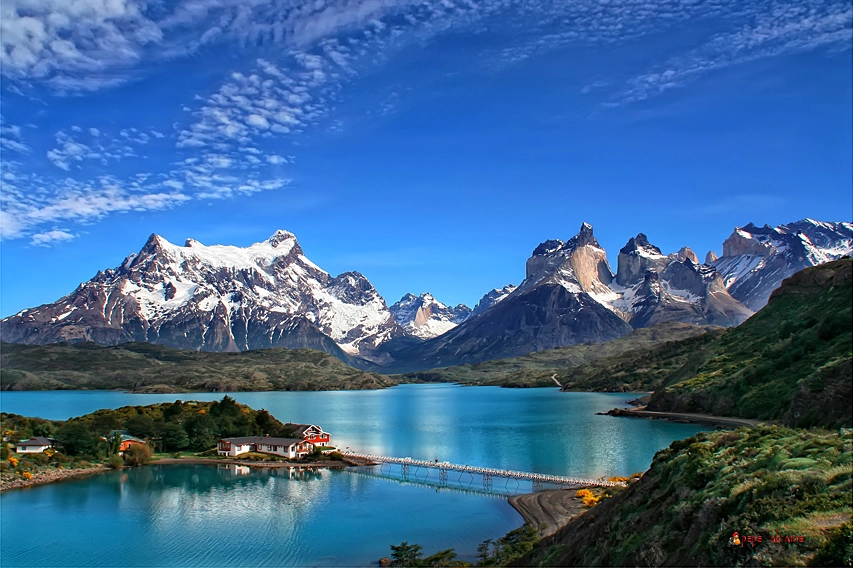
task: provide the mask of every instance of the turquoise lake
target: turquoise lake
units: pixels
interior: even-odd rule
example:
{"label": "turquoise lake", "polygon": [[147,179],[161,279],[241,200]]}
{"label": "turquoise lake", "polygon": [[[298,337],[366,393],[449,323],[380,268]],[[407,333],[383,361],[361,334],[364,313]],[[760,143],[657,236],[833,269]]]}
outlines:
{"label": "turquoise lake", "polygon": [[[399,466],[298,474],[283,470],[250,470],[246,468],[184,465],[145,467],[0,494],[0,566],[337,566],[372,565],[402,541],[421,543],[427,554],[453,547],[462,559],[473,560],[479,542],[499,537],[523,522],[506,501],[506,495],[531,491],[531,483],[495,480],[489,494],[479,478],[452,476],[446,488],[439,485],[437,472],[415,471],[402,481]],[[603,393],[563,393],[555,389],[508,389],[446,385],[406,385],[377,391],[230,393],[237,401],[267,410],[283,421],[317,423],[332,434],[333,444],[362,452],[587,478],[628,474],[645,470],[658,450],[705,428],[695,425],[595,415],[626,402],[632,395]],[[97,391],[50,391],[0,393],[1,411],[63,420],[99,409],[168,401],[221,399],[222,393],[143,395]]]}

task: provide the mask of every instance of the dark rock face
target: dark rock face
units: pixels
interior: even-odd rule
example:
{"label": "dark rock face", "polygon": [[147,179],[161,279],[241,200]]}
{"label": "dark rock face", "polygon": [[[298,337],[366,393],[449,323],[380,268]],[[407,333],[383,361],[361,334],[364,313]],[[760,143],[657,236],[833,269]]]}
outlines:
{"label": "dark rock face", "polygon": [[398,354],[402,360],[417,355],[419,368],[430,368],[483,361],[498,358],[522,355],[535,351],[580,343],[609,341],[630,332],[632,328],[620,318],[584,293],[574,293],[557,284],[544,284],[517,296],[509,297],[477,317],[468,320],[444,335],[425,342],[410,352]]}

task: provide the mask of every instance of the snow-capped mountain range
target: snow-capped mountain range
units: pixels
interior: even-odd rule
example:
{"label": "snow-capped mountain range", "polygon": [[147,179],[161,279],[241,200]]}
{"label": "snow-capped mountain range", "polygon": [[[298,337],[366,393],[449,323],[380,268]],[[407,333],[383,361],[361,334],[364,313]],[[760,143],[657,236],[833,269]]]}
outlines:
{"label": "snow-capped mountain range", "polygon": [[2,321],[2,339],[13,342],[36,343],[89,340],[107,345],[137,340],[165,344],[175,347],[211,351],[239,351],[269,347],[311,347],[381,363],[388,356],[375,349],[401,331],[380,295],[363,275],[352,271],[333,277],[306,258],[293,233],[278,231],[268,239],[245,248],[218,245],[206,246],[191,238],[181,247],[153,234],[139,253],[130,255],[119,267],[101,272],[67,296],[54,303],[28,309]]}
{"label": "snow-capped mountain range", "polygon": [[803,220],[776,227],[769,226],[757,227],[751,223],[742,228],[737,228],[723,244],[723,256],[708,263],[720,273],[726,287],[734,297],[753,310],[758,310],[766,304],[772,291],[779,287],[783,279],[807,267],[831,261],[850,254],[853,249],[853,224],[844,222],[820,222],[808,218]]}
{"label": "snow-capped mountain range", "polygon": [[220,245],[206,246],[189,238],[182,247],[153,234],[138,254],[132,254],[116,268],[100,272],[59,301],[26,310],[0,321],[0,337],[3,341],[38,344],[66,341],[90,341],[110,345],[130,341],[147,341],[189,350],[239,351],[269,347],[308,347],[327,351],[354,365],[373,368],[417,369],[517,355],[537,350],[588,341],[604,341],[662,321],[681,321],[700,324],[737,325],[763,306],[782,279],[803,268],[849,255],[853,249],[853,223],[823,223],[807,219],[773,228],[750,225],[736,229],[723,244],[723,256],[709,252],[703,265],[688,247],[666,255],[641,232],[619,251],[617,271],[613,272],[591,226],[584,223],[577,235],[567,241],[549,240],[536,247],[526,265],[526,277],[518,287],[508,285],[485,294],[473,310],[463,305],[449,307],[428,294],[408,294],[390,308],[368,280],[356,271],[333,277],[307,259],[292,232],[278,231],[268,239],[245,248]]}

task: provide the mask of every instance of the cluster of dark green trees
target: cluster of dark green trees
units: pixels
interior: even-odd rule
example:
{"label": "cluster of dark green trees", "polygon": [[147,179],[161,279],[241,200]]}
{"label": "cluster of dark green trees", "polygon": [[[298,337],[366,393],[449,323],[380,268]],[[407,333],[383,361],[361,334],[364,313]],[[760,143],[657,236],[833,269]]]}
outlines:
{"label": "cluster of dark green trees", "polygon": [[[532,524],[525,523],[524,525],[511,531],[504,536],[496,540],[488,539],[479,545],[476,566],[505,566],[529,553],[540,538],[539,532]],[[450,567],[473,566],[467,562],[458,560],[453,548],[441,551],[427,557],[423,557],[423,549],[421,545],[402,542],[399,546],[391,545],[390,566],[409,567]]]}
{"label": "cluster of dark green trees", "polygon": [[190,451],[198,452],[213,448],[221,437],[260,435],[285,436],[291,435],[290,429],[265,410],[254,410],[225,395],[220,401],[209,402],[181,401],[144,406],[130,406],[117,409],[105,409],[66,421],[52,421],[3,413],[0,417],[3,431],[12,443],[35,436],[46,436],[56,440],[59,451],[70,456],[83,456],[91,458],[104,458],[111,454],[108,440],[112,432],[119,430],[148,441],[156,449],[167,452]]}

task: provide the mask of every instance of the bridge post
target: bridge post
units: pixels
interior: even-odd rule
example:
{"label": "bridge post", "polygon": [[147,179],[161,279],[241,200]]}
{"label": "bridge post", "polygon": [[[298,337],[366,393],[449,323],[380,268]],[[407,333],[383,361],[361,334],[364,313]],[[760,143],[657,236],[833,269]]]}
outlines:
{"label": "bridge post", "polygon": [[447,483],[447,473],[448,475],[447,469],[443,468],[439,468],[439,479],[442,484],[446,485]]}
{"label": "bridge post", "polygon": [[534,479],[532,483],[532,488],[533,492],[543,491],[543,486],[541,481],[537,479]]}
{"label": "bridge post", "polygon": [[493,483],[492,475],[488,473],[484,473],[482,474],[483,478],[483,483],[484,487],[487,491],[491,491]]}
{"label": "bridge post", "polygon": [[405,463],[401,463],[401,471],[402,475],[404,478],[408,478],[409,472],[409,465]]}

